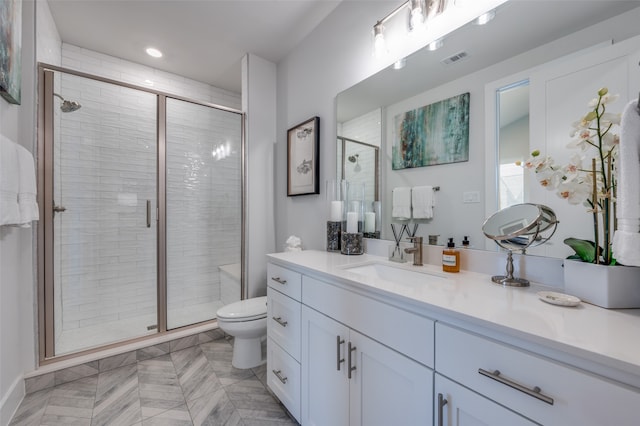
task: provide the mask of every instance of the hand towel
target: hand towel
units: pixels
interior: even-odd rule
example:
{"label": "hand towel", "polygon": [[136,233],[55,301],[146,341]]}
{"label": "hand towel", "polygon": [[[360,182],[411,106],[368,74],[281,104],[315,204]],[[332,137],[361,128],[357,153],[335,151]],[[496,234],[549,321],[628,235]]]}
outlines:
{"label": "hand towel", "polygon": [[418,187],[413,187],[411,192],[412,196],[412,206],[413,218],[418,219],[429,219],[433,218],[434,195],[433,186],[420,186]]}
{"label": "hand towel", "polygon": [[411,218],[411,187],[395,187],[392,192],[392,217],[396,219],[403,220]]}
{"label": "hand towel", "polygon": [[33,156],[27,149],[17,144],[19,172],[18,202],[20,214],[20,218],[19,225],[23,227],[30,227],[32,221],[39,219],[39,211],[36,199],[36,176]]}
{"label": "hand towel", "polygon": [[640,188],[640,112],[638,108],[638,99],[628,102],[622,113],[618,163],[617,217],[618,221],[618,230],[614,233],[613,246],[613,255],[620,264],[631,266],[640,266],[640,192],[637,188]]}
{"label": "hand towel", "polygon": [[0,135],[0,225],[15,225],[20,223],[20,213],[18,201],[19,181],[19,173],[17,144],[4,136]]}

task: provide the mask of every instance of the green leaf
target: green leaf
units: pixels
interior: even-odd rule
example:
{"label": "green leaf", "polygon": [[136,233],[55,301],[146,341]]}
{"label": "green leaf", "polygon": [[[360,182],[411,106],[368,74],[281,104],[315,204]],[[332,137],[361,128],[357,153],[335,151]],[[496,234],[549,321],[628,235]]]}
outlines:
{"label": "green leaf", "polygon": [[[575,256],[585,262],[594,263],[596,254],[595,243],[591,241],[578,239],[574,238],[568,238],[564,240],[564,243],[571,247],[575,252]],[[573,256],[570,258],[574,258]]]}

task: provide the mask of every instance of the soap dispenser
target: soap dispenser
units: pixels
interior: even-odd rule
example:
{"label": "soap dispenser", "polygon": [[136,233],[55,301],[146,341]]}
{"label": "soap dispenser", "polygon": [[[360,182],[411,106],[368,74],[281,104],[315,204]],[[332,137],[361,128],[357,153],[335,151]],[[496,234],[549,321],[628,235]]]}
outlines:
{"label": "soap dispenser", "polygon": [[448,272],[460,272],[460,252],[455,248],[455,244],[453,238],[449,238],[449,242],[447,244],[447,248],[443,252],[442,259],[442,263],[443,271]]}
{"label": "soap dispenser", "polygon": [[462,243],[463,248],[469,248],[470,242],[468,239],[468,236],[464,236],[464,240],[463,238]]}

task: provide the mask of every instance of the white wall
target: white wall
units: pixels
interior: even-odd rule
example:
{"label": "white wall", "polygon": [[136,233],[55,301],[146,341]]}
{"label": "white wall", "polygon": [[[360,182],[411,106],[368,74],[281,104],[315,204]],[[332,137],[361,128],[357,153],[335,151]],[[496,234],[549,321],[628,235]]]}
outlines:
{"label": "white wall", "polygon": [[247,298],[266,295],[266,254],[276,250],[275,242],[273,178],[274,174],[274,144],[276,140],[276,92],[275,88],[276,70],[275,64],[249,53],[242,59],[242,98],[243,110],[247,114],[246,127],[246,168],[247,188],[245,212],[245,281]]}
{"label": "white wall", "polygon": [[[0,227],[0,424],[8,424],[24,393],[23,373],[32,370],[35,366],[35,290],[33,258],[32,252],[33,246],[34,228]],[[31,0],[24,0],[22,6],[22,105],[11,105],[0,97],[0,134],[20,144],[33,153],[35,145],[35,82],[35,3]]]}
{"label": "white wall", "polygon": [[[372,55],[371,40],[371,25],[394,8],[393,2],[379,1],[347,1],[341,3],[291,54],[278,63],[277,74],[278,93],[277,140],[275,164],[276,247],[279,252],[288,236],[294,234],[301,237],[304,249],[325,249],[327,209],[324,191],[326,180],[336,178],[336,144],[335,95],[382,68],[383,64],[377,63]],[[321,194],[292,197],[286,197],[287,178],[286,173],[287,144],[286,133],[288,128],[316,115],[320,117],[320,180]]]}

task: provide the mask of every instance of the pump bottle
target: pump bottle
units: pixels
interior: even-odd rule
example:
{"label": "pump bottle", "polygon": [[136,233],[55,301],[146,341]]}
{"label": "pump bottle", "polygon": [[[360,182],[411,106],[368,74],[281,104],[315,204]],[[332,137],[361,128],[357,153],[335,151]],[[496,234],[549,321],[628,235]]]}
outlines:
{"label": "pump bottle", "polygon": [[455,247],[455,243],[453,242],[453,238],[449,238],[449,242],[447,244],[447,249],[443,250],[442,261],[443,272],[452,272],[456,273],[460,271],[460,252]]}

